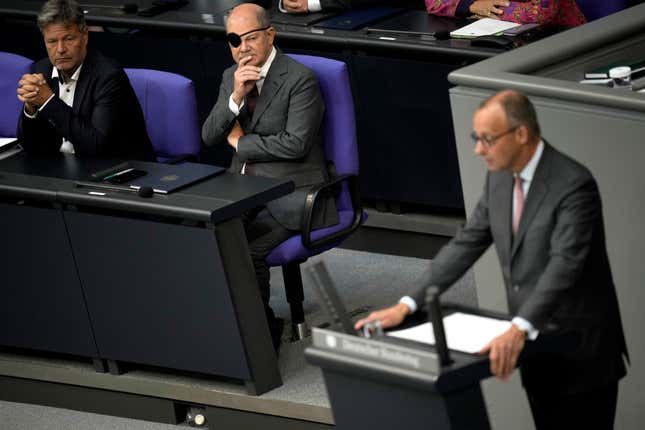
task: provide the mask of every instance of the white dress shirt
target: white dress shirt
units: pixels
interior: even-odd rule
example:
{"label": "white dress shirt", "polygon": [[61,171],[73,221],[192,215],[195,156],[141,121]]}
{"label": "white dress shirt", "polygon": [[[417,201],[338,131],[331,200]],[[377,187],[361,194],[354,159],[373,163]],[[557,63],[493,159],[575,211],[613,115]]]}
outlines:
{"label": "white dress shirt", "polygon": [[[536,169],[543,152],[544,144],[541,139],[532,157],[521,172],[518,173],[522,181],[523,193],[526,200]],[[517,316],[512,319],[512,323],[522,330],[526,332],[528,339],[535,340],[539,333],[530,322],[523,318]],[[411,296],[404,296],[398,301],[409,307],[411,312],[415,312],[418,308],[416,301]],[[514,191],[513,194],[513,211],[511,219],[514,219],[515,212],[517,207],[517,198]]]}
{"label": "white dress shirt", "polygon": [[[67,82],[63,82],[56,67],[53,67],[51,77],[58,79],[59,85],[59,97],[64,103],[72,108],[73,104],[76,86],[82,66],[81,64]],[[73,144],[64,138],[59,152],[73,154],[75,153]],[[38,108],[36,114],[31,115],[24,111],[25,115],[29,118],[34,119],[37,115],[49,102],[56,94],[52,94],[42,106]]]}

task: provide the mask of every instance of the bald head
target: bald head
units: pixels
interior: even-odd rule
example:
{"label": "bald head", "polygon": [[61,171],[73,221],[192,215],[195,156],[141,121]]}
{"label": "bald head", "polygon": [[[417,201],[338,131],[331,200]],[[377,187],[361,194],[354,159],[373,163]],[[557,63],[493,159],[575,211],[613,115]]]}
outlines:
{"label": "bald head", "polygon": [[537,143],[541,135],[540,127],[537,119],[537,115],[534,107],[528,98],[523,94],[515,90],[502,90],[483,101],[478,107],[478,111],[498,104],[505,113],[508,127],[514,127],[525,126],[530,134],[531,140]]}
{"label": "bald head", "polygon": [[254,28],[261,28],[268,27],[270,24],[268,14],[266,10],[260,6],[252,3],[243,3],[232,9],[228,16],[226,24],[228,33],[231,22],[235,25],[247,24]]}

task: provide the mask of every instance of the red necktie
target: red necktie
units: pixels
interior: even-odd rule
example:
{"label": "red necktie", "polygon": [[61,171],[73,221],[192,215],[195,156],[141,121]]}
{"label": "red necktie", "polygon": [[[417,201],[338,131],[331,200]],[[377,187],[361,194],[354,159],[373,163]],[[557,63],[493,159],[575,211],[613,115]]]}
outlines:
{"label": "red necktie", "polygon": [[522,178],[517,173],[515,176],[515,184],[514,189],[516,201],[516,206],[514,214],[513,223],[513,234],[516,235],[518,230],[523,208],[524,202],[524,195],[522,183]]}
{"label": "red necktie", "polygon": [[246,103],[248,111],[249,111],[250,117],[253,117],[253,114],[258,101],[259,93],[257,87],[257,85],[254,85],[251,91],[247,94],[246,99]]}

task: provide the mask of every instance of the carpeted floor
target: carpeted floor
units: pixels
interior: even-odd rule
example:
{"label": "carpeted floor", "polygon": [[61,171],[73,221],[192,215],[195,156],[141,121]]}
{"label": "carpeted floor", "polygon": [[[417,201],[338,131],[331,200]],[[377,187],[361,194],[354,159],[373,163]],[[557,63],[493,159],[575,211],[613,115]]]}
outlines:
{"label": "carpeted floor", "polygon": [[[316,261],[323,260],[350,314],[357,318],[372,310],[394,303],[407,291],[412,291],[416,281],[431,262],[427,260],[341,249],[335,249],[304,263],[304,268]],[[78,429],[109,430],[169,430],[178,426],[79,412],[70,410],[0,401],[0,430],[74,430]],[[283,400],[297,399],[303,403],[326,406],[328,402],[319,370],[308,365],[304,360],[302,352],[309,341],[303,341],[285,345],[280,355],[280,365],[285,385],[262,396],[272,399]],[[476,297],[472,275],[468,273],[442,297],[447,300],[468,305],[476,305]],[[308,323],[312,326],[319,326],[329,320],[317,302],[317,297],[304,276],[305,297],[305,311]],[[271,303],[278,315],[286,319],[288,326],[289,312],[285,299],[281,269],[272,269],[272,296]],[[283,341],[289,342],[290,332],[286,329]]]}

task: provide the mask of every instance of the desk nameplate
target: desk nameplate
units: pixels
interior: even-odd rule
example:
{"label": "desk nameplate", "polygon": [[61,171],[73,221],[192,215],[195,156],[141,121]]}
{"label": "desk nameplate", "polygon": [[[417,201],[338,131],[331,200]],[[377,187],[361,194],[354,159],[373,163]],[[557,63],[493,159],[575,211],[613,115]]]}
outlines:
{"label": "desk nameplate", "polygon": [[370,360],[397,367],[425,373],[439,374],[440,365],[437,354],[431,351],[413,348],[379,340],[369,339],[328,330],[314,328],[312,331],[313,345],[318,348],[337,353]]}

